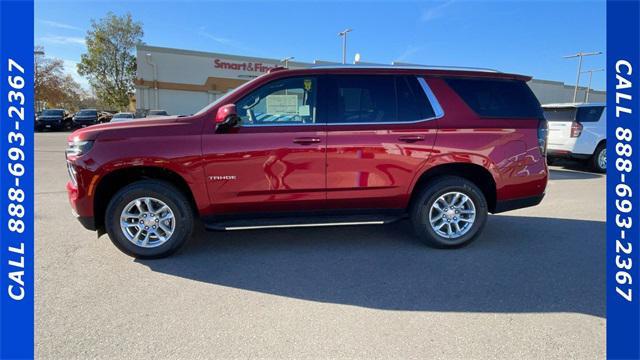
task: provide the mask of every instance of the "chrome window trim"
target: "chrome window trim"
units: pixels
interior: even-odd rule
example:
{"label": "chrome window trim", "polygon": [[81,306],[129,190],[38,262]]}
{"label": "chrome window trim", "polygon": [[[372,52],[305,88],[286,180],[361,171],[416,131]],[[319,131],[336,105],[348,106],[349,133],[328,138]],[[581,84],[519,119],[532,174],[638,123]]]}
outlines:
{"label": "chrome window trim", "polygon": [[444,116],[444,111],[436,97],[424,78],[421,76],[415,76],[428,99],[428,100],[431,105],[434,112],[434,116],[428,118],[402,122],[403,121],[381,122],[363,122],[341,123],[312,123],[290,124],[272,124],[250,125],[241,125],[241,127],[269,127],[292,126],[343,126],[364,125],[368,126],[373,125],[393,125],[412,124],[429,121],[440,119]]}
{"label": "chrome window trim", "polygon": [[261,124],[243,124],[241,121],[240,126],[241,127],[251,128],[270,127],[274,127],[295,126],[323,126],[328,125],[325,123],[288,123],[278,124],[274,122],[273,124],[269,123]]}
{"label": "chrome window trim", "polygon": [[418,76],[416,77],[427,97],[434,111],[435,117],[436,119],[444,116],[444,111],[432,90],[431,90],[426,81],[422,76]]}

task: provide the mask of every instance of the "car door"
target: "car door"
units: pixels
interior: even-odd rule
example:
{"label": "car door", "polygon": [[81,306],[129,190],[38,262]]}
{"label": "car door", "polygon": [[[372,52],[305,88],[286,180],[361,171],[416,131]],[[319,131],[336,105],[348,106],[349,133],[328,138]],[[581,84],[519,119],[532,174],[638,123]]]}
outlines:
{"label": "car door", "polygon": [[[437,129],[436,120],[437,116],[424,89],[428,87],[424,79],[413,76],[378,75],[332,75],[327,78],[325,90],[327,120],[327,206],[331,208],[370,208],[391,209],[405,207],[410,185],[418,172],[431,154]],[[442,113],[438,105],[437,110]]]}
{"label": "car door", "polygon": [[204,169],[213,213],[269,213],[277,211],[309,210],[323,207],[325,202],[325,168],[326,126],[319,122],[316,103],[318,79],[312,76],[301,76],[274,80],[253,91],[235,103],[238,114],[241,119],[239,126],[225,133],[212,132],[203,136]]}

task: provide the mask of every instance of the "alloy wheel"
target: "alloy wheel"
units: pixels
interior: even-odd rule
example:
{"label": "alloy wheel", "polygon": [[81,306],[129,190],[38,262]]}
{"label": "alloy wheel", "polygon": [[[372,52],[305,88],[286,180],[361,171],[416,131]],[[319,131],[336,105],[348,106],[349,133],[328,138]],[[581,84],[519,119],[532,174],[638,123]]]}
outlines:
{"label": "alloy wheel", "polygon": [[429,211],[429,223],[433,231],[441,237],[451,239],[456,239],[466,234],[472,227],[475,221],[476,215],[476,210],[475,205],[470,197],[460,192],[449,192],[440,196],[433,203]]}
{"label": "alloy wheel", "polygon": [[129,202],[122,211],[120,217],[120,227],[124,235],[129,241],[138,246],[146,248],[152,248],[160,246],[169,240],[174,233],[176,225],[174,213],[163,201],[152,197],[142,197]]}

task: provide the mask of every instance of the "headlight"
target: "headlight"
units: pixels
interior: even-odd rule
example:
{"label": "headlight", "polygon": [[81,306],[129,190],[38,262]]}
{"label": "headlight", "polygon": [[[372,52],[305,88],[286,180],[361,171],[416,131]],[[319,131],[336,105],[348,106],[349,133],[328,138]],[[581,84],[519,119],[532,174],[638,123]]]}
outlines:
{"label": "headlight", "polygon": [[88,152],[92,148],[94,141],[90,140],[81,141],[79,140],[76,140],[68,142],[68,148],[64,151],[67,157],[70,155],[79,156],[84,154]]}

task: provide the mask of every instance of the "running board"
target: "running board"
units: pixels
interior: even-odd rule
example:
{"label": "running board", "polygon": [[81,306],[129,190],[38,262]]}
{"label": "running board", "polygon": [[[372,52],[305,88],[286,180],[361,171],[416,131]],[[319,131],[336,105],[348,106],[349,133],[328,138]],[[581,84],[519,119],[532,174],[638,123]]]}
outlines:
{"label": "running board", "polygon": [[216,222],[210,222],[203,224],[207,230],[222,231],[233,231],[244,230],[267,229],[290,228],[323,227],[338,226],[373,225],[380,225],[387,224],[401,219],[405,216],[363,215],[352,215],[348,216],[322,216],[300,217],[274,218],[247,219],[239,220],[231,220]]}

